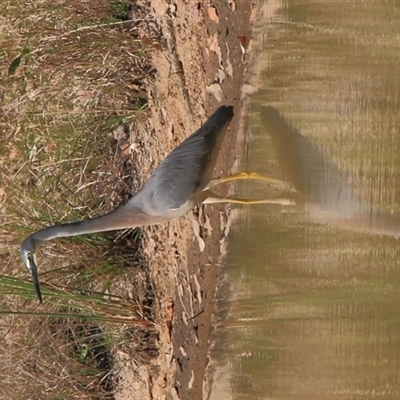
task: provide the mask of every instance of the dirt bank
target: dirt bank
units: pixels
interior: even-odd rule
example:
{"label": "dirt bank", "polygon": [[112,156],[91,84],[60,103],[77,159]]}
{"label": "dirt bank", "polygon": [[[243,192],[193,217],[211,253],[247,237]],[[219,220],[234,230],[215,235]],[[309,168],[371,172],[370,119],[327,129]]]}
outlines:
{"label": "dirt bank", "polygon": [[[241,154],[241,138],[237,135],[243,99],[243,78],[246,65],[246,51],[249,39],[252,14],[251,2],[227,0],[214,1],[211,7],[209,2],[169,4],[159,0],[152,0],[151,6],[158,25],[162,30],[164,45],[153,52],[153,63],[157,71],[155,80],[149,83],[149,93],[151,100],[149,119],[135,126],[131,133],[131,155],[141,167],[144,180],[171,150],[205,121],[207,117],[221,104],[233,104],[235,108],[235,117],[231,124],[214,175],[219,176],[235,170],[237,155]],[[209,341],[213,323],[214,302],[221,262],[221,250],[225,245],[225,233],[223,228],[230,210],[223,205],[203,207],[178,220],[163,226],[149,227],[144,230],[144,251],[149,264],[149,276],[156,297],[154,303],[156,319],[158,326],[158,356],[146,362],[121,355],[120,386],[116,399],[207,399],[212,377],[206,372],[209,361]]]}

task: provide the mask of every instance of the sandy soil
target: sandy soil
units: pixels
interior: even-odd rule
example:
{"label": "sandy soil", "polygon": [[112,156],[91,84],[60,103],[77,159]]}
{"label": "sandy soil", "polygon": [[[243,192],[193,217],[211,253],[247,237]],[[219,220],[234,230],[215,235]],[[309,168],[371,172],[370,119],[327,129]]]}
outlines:
{"label": "sandy soil", "polygon": [[[242,139],[237,135],[244,93],[252,90],[248,84],[243,85],[251,23],[253,17],[251,1],[215,0],[211,8],[208,1],[172,4],[159,0],[152,0],[151,5],[166,44],[161,50],[154,50],[153,63],[157,71],[156,78],[149,83],[149,95],[152,100],[147,120],[135,125],[131,133],[130,144],[130,156],[141,169],[142,183],[165,156],[185,138],[202,124],[220,104],[233,104],[235,108],[235,117],[231,124],[214,175],[219,176],[235,171],[237,156],[242,154]],[[155,298],[153,306],[157,326],[156,345],[158,350],[153,357],[146,360],[127,355],[123,352],[116,354],[120,361],[119,384],[116,399],[208,399],[212,378],[209,367],[210,336],[213,324],[214,302],[227,231],[223,229],[229,216],[230,208],[222,205],[203,207],[178,220],[163,226],[157,226],[144,229],[143,247],[149,266],[149,275]]]}

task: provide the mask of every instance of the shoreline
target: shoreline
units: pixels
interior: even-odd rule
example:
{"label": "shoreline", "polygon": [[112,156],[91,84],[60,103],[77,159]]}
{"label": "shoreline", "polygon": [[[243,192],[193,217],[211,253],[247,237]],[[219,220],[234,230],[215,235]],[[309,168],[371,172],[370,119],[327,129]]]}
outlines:
{"label": "shoreline", "polygon": [[[220,229],[229,217],[230,207],[224,205],[212,206],[206,205],[178,220],[162,226],[144,228],[143,249],[149,264],[149,274],[156,298],[154,303],[158,335],[159,356],[146,365],[139,365],[132,360],[123,360],[123,367],[119,374],[122,382],[116,393],[116,400],[137,398],[146,399],[197,399],[208,398],[212,384],[212,377],[210,373],[210,340],[213,324],[216,293],[221,274],[221,247],[225,248],[225,233]],[[215,175],[220,177],[236,170],[243,144],[243,138],[238,132],[243,129],[240,118],[243,103],[241,92],[247,61],[245,53],[239,37],[250,37],[251,3],[240,3],[217,1],[211,6],[204,4],[201,8],[190,6],[175,7],[153,0],[152,5],[166,41],[165,49],[154,52],[152,62],[157,71],[155,80],[148,86],[151,97],[149,117],[139,129],[145,143],[147,155],[136,157],[144,171],[152,171],[169,152],[201,125],[218,106],[224,104],[234,104],[235,116],[230,125],[216,167]]]}

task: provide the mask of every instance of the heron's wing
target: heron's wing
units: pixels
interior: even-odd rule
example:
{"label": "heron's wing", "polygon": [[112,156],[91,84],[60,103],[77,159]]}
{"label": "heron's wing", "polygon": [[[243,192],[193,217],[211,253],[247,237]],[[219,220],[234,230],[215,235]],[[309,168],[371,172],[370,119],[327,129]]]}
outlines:
{"label": "heron's wing", "polygon": [[233,116],[233,106],[222,106],[212,115],[200,129],[195,132],[170,153],[157,168],[138,194],[131,199],[147,213],[154,215],[160,215],[172,209],[177,209],[187,202],[196,191],[205,187],[211,177],[208,172],[214,168],[222,141],[229,123]]}

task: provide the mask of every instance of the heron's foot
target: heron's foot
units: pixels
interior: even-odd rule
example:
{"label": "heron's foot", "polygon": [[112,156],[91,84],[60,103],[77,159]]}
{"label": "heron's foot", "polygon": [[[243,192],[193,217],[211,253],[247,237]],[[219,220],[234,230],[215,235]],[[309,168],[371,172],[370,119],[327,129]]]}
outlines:
{"label": "heron's foot", "polygon": [[282,186],[288,186],[285,182],[278,179],[267,176],[254,172],[249,172],[245,171],[236,174],[210,180],[210,181],[206,188],[207,189],[220,184],[237,180],[261,180]]}

